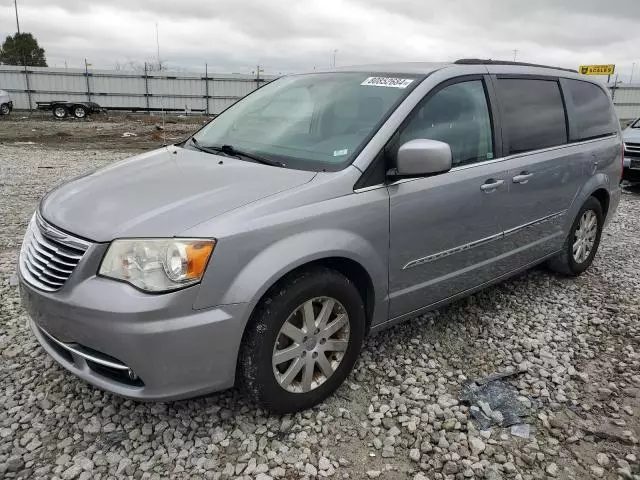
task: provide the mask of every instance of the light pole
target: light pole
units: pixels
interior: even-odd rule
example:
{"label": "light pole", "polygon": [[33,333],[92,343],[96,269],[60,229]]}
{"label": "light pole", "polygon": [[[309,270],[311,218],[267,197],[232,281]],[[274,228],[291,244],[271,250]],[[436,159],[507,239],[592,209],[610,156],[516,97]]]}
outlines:
{"label": "light pole", "polygon": [[634,63],[633,61],[632,66],[631,72],[630,79],[629,83],[632,83],[634,73],[635,65],[635,61]]}
{"label": "light pole", "polygon": [[333,63],[332,65],[334,69],[336,66],[336,55],[338,50],[336,49],[334,49],[333,52]]}
{"label": "light pole", "polygon": [[20,31],[18,13],[17,0],[14,0],[15,13],[16,17],[17,33],[20,34]]}

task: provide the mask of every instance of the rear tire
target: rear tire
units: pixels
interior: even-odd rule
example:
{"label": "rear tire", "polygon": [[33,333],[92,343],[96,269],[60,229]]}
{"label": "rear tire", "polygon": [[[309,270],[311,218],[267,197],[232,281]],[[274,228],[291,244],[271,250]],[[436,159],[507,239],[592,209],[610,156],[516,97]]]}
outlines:
{"label": "rear tire", "polygon": [[81,119],[86,117],[88,112],[87,113],[87,108],[81,105],[75,105],[73,108],[73,113],[76,118]]}
{"label": "rear tire", "polygon": [[365,310],[363,301],[355,285],[348,279],[336,271],[325,268],[314,268],[291,276],[275,286],[260,302],[253,314],[244,336],[239,355],[239,382],[248,395],[264,408],[276,413],[289,413],[313,407],[330,395],[340,386],[351,371],[359,354],[365,332]]}
{"label": "rear tire", "polygon": [[68,112],[66,108],[62,105],[54,105],[52,109],[54,117],[60,119],[62,119],[66,117]]}
{"label": "rear tire", "polygon": [[566,239],[561,253],[548,261],[548,266],[553,270],[559,273],[570,276],[577,276],[584,272],[591,264],[599,246],[604,220],[604,216],[600,202],[594,197],[589,197],[578,213],[571,227],[569,234]]}
{"label": "rear tire", "polygon": [[5,104],[0,105],[0,115],[9,115],[10,111],[9,105],[5,103]]}

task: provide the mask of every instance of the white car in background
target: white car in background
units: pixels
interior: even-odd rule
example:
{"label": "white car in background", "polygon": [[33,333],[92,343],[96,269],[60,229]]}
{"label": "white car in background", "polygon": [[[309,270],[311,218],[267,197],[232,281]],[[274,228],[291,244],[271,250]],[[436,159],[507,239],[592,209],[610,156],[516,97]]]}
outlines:
{"label": "white car in background", "polygon": [[632,183],[640,183],[640,117],[630,124],[622,133],[624,145],[623,174],[622,179]]}
{"label": "white car in background", "polygon": [[13,103],[10,98],[9,93],[3,90],[0,90],[0,115],[8,115],[12,111],[13,107]]}

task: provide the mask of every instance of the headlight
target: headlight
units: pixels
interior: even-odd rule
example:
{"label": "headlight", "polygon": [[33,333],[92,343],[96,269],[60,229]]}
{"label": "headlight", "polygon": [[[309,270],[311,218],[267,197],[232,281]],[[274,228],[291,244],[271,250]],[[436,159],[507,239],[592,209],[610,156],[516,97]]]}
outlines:
{"label": "headlight", "polygon": [[113,241],[104,257],[99,270],[99,275],[128,282],[144,291],[159,292],[174,290],[200,281],[204,272],[215,244],[215,240],[199,239],[185,239],[170,238],[166,239],[122,239]]}

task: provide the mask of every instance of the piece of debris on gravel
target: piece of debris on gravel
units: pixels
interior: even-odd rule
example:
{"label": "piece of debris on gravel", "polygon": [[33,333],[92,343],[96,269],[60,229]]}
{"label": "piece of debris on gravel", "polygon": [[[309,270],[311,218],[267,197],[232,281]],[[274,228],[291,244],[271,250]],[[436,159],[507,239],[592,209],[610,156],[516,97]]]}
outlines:
{"label": "piece of debris on gravel", "polygon": [[[235,390],[187,401],[164,403],[139,403],[100,391],[71,375],[43,352],[28,329],[14,278],[22,235],[40,197],[55,184],[127,156],[125,152],[92,147],[88,139],[84,148],[62,149],[30,145],[1,147],[0,157],[0,478],[39,479],[255,479],[342,478],[361,479],[538,479],[639,478],[640,387],[640,190],[625,191],[616,216],[606,231],[592,267],[578,279],[563,278],[540,268],[367,339],[354,372],[342,388],[317,408],[293,415],[273,416],[257,408]],[[522,372],[515,376],[496,380],[511,385],[529,416],[529,439],[512,435],[509,429],[493,424],[490,430],[479,430],[468,406],[457,399],[466,381],[509,370]]]}
{"label": "piece of debris on gravel", "polygon": [[522,373],[510,370],[506,372],[492,374],[482,380],[463,382],[462,391],[460,395],[460,400],[470,405],[470,412],[482,430],[488,429],[493,425],[508,427],[514,425],[523,423],[523,418],[530,414],[525,402],[531,404],[530,400],[524,398],[520,401],[518,390],[514,387],[500,380]]}

